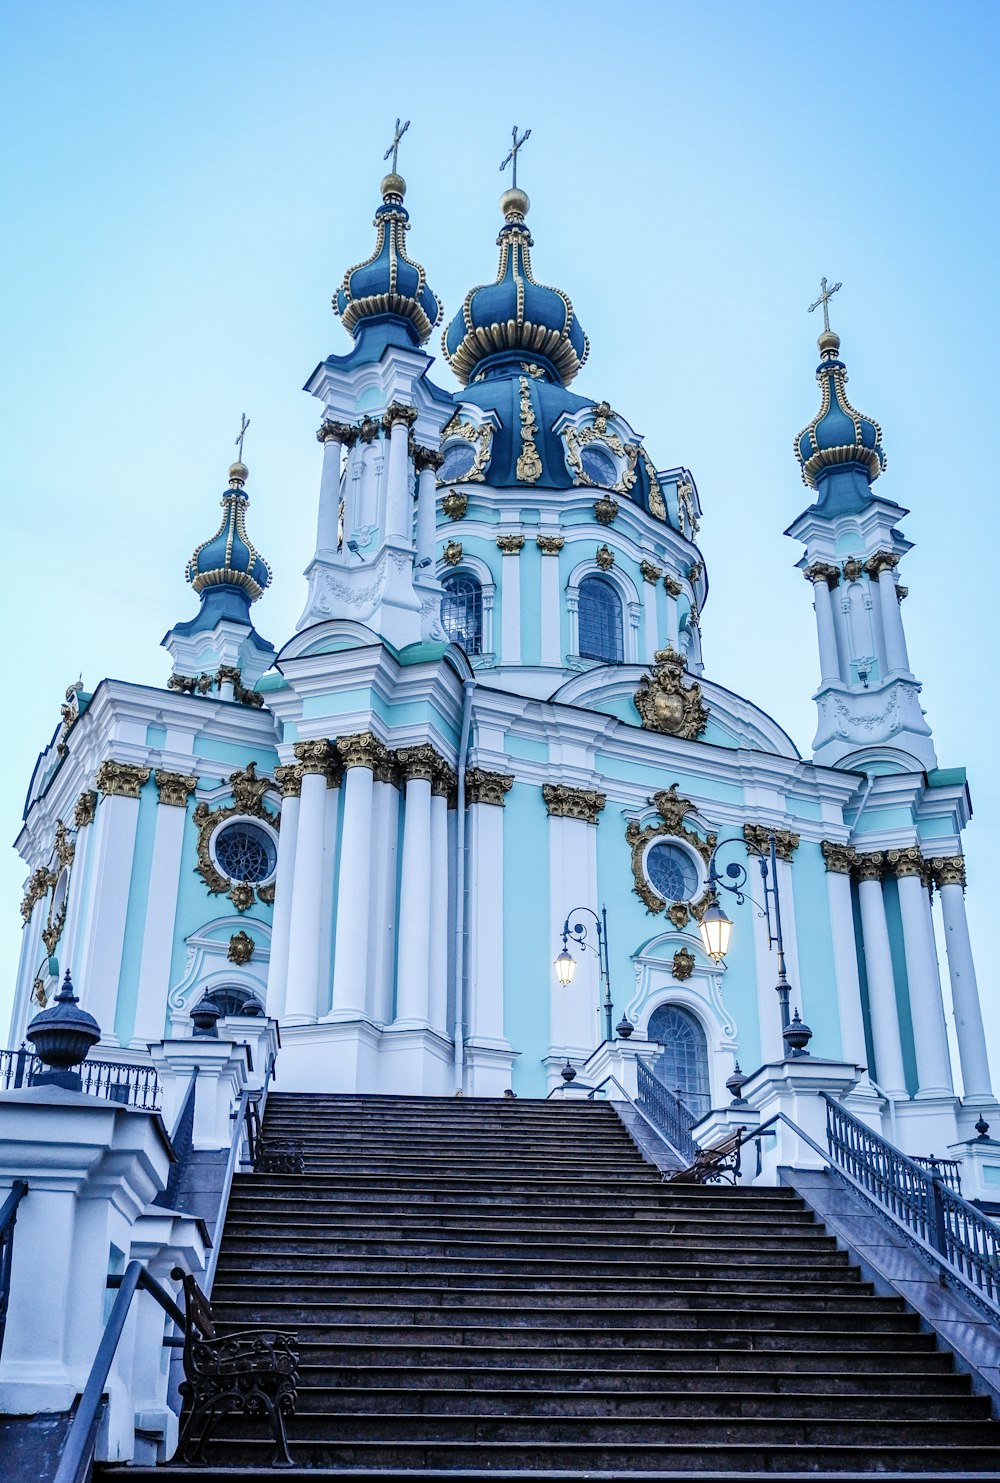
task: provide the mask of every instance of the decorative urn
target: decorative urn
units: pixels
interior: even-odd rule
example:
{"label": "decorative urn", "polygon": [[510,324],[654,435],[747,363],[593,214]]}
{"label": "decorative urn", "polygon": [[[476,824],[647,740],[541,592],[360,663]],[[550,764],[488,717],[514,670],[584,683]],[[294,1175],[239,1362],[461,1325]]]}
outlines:
{"label": "decorative urn", "polygon": [[31,1085],[53,1085],[76,1091],[83,1091],[80,1073],[71,1069],[84,1061],[90,1049],[101,1039],[100,1026],[93,1016],[78,1008],[79,1002],[74,990],[68,968],[61,988],[48,1008],[36,1015],[26,1030],[26,1038],[32,1042],[39,1058],[48,1070],[32,1075]]}

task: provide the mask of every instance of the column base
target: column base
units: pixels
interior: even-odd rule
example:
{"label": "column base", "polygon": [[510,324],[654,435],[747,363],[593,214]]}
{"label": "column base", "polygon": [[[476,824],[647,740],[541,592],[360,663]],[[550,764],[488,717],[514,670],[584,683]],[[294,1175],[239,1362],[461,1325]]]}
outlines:
{"label": "column base", "polygon": [[[930,1095],[923,1094],[899,1105],[895,1108],[896,1142],[901,1151],[913,1157],[946,1156],[947,1147],[957,1141],[958,1133],[957,1113],[959,1104],[954,1094]],[[888,1130],[885,1136],[892,1137]]]}
{"label": "column base", "polygon": [[303,1092],[368,1093],[378,1091],[377,1064],[381,1028],[365,1018],[353,1018],[335,1022],[282,1026],[282,1048],[278,1055],[277,1071],[280,1091]]}
{"label": "column base", "polygon": [[383,1030],[379,1047],[378,1068],[378,1091],[388,1094],[409,1095],[447,1095],[454,1092],[454,1051],[452,1041],[434,1032],[425,1024],[397,1021]]}
{"label": "column base", "polygon": [[481,1038],[465,1041],[465,1062],[464,1091],[471,1096],[502,1096],[511,1086],[513,1064],[519,1053],[512,1048],[506,1040]]}

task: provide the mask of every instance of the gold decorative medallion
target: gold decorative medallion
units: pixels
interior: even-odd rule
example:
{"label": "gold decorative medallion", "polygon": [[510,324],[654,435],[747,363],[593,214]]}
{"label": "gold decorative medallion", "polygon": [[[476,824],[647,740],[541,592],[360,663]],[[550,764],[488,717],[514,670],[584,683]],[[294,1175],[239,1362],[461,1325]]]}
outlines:
{"label": "gold decorative medallion", "polygon": [[609,571],[614,564],[615,560],[614,552],[605,544],[597,549],[595,556],[596,564],[604,571]]}
{"label": "gold decorative medallion", "polygon": [[651,674],[644,676],[634,697],[634,703],[640,715],[643,727],[687,739],[695,739],[704,732],[708,721],[708,711],[701,698],[701,687],[696,681],[686,687],[683,683],[684,659],[669,646],[655,653],[655,663]]}
{"label": "gold decorative medallion", "polygon": [[663,569],[647,560],[643,559],[640,564],[640,570],[645,582],[655,585],[663,574]]}
{"label": "gold decorative medallion", "polygon": [[442,512],[453,521],[461,520],[466,515],[468,507],[468,498],[467,494],[457,492],[453,490],[443,497],[441,503]]}
{"label": "gold decorative medallion", "polygon": [[609,526],[613,523],[619,511],[619,506],[617,501],[609,496],[604,496],[595,501],[593,508],[595,518],[604,525]]}
{"label": "gold decorative medallion", "polygon": [[462,543],[453,541],[449,541],[445,546],[443,552],[443,559],[445,563],[451,566],[457,566],[462,559],[463,551]]}
{"label": "gold decorative medallion", "polygon": [[679,981],[684,981],[690,978],[694,970],[696,961],[694,956],[688,948],[683,947],[675,951],[672,962],[672,976]]}
{"label": "gold decorative medallion", "polygon": [[680,596],[683,589],[681,583],[674,577],[667,575],[664,579],[664,586],[669,596],[675,599]]}
{"label": "gold decorative medallion", "polygon": [[242,929],[230,938],[227,954],[228,960],[240,966],[247,964],[253,956],[256,945],[254,940]]}

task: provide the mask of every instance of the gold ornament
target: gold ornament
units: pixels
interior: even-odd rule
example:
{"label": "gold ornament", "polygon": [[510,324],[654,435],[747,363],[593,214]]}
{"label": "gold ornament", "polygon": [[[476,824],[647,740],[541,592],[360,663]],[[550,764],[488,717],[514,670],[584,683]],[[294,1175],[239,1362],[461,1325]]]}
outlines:
{"label": "gold ornament", "polygon": [[90,824],[95,816],[98,796],[96,790],[86,790],[79,795],[74,808],[74,825],[78,830]]}
{"label": "gold ornament", "polygon": [[116,796],[138,800],[141,787],[149,780],[153,769],[107,759],[99,768],[95,780],[97,788],[106,796]]}
{"label": "gold ornament", "polygon": [[528,378],[522,375],[519,379],[520,389],[520,415],[522,451],[518,458],[516,468],[516,477],[519,482],[530,484],[535,483],[544,471],[535,441],[537,430],[537,423],[531,401]]}
{"label": "gold ornament", "polygon": [[640,564],[640,571],[645,581],[653,585],[655,585],[663,574],[662,568],[644,559]]}
{"label": "gold ornament", "polygon": [[230,938],[227,954],[228,960],[240,966],[247,964],[253,956],[256,945],[254,940],[242,929]]}
{"label": "gold ornament", "polygon": [[596,550],[595,560],[598,566],[604,571],[609,571],[615,563],[615,557],[613,552],[605,543]]}
{"label": "gold ornament", "polygon": [[449,541],[445,546],[443,552],[443,559],[445,563],[451,566],[456,566],[462,561],[463,549],[462,543],[453,541]]}
{"label": "gold ornament", "polygon": [[643,676],[633,701],[640,715],[642,727],[688,739],[695,739],[704,732],[708,721],[708,711],[701,698],[701,688],[697,681],[688,686],[683,685],[684,659],[669,646],[655,653],[655,663],[651,674]]}
{"label": "gold ornament", "polygon": [[775,839],[775,851],[777,859],[790,863],[794,852],[799,846],[800,836],[792,831],[784,830],[770,830],[766,825],[743,824],[743,836],[748,852],[757,856],[765,857],[769,855],[769,841],[772,831]]}
{"label": "gold ornament", "polygon": [[828,872],[849,875],[855,867],[858,856],[857,850],[852,846],[823,840],[821,844],[821,850]]}
{"label": "gold ornament", "polygon": [[675,952],[672,962],[672,976],[679,981],[684,981],[690,978],[693,972],[696,961],[693,954],[685,946]]}
{"label": "gold ornament", "polygon": [[523,534],[507,534],[496,537],[496,544],[502,555],[518,555],[525,545],[525,538]]}
{"label": "gold ornament", "polygon": [[619,506],[616,500],[608,496],[604,496],[596,501],[593,506],[594,515],[598,521],[604,525],[609,526],[613,523],[619,511]]}
{"label": "gold ornament", "polygon": [[244,912],[256,899],[273,901],[273,884],[269,887],[258,886],[256,890],[249,883],[232,881],[221,873],[212,860],[210,848],[210,839],[220,824],[233,817],[251,816],[263,820],[276,831],[280,830],[280,815],[264,807],[263,795],[277,786],[270,777],[257,778],[256,763],[251,760],[245,768],[230,775],[229,782],[234,802],[211,809],[204,801],[197,803],[191,818],[198,831],[197,860],[196,868],[211,894],[227,894],[239,912]]}
{"label": "gold ornament", "polygon": [[705,892],[697,903],[668,903],[655,891],[644,870],[644,858],[650,841],[659,837],[679,838],[695,849],[707,865],[710,861],[718,836],[711,832],[704,840],[683,822],[696,807],[691,801],[679,795],[678,786],[675,782],[666,790],[659,791],[650,799],[660,816],[660,822],[642,827],[635,820],[629,821],[626,830],[626,839],[632,851],[632,869],[635,892],[646,905],[649,912],[654,914],[665,910],[674,926],[680,931],[687,923],[689,914],[699,919],[709,901],[709,893]]}
{"label": "gold ornament", "polygon": [[591,824],[597,824],[599,815],[606,805],[606,795],[593,790],[577,789],[561,784],[544,784],[541,788],[549,817],[577,819]]}
{"label": "gold ornament", "polygon": [[468,495],[452,491],[442,498],[441,504],[442,512],[454,521],[460,520],[466,515],[468,506]]}
{"label": "gold ornament", "polygon": [[470,768],[466,774],[466,805],[485,804],[504,807],[505,803],[505,795],[513,787],[514,776],[490,772],[479,768]]}
{"label": "gold ornament", "polygon": [[158,804],[185,808],[190,794],[194,792],[197,785],[197,775],[187,775],[156,769],[153,777],[158,793]]}
{"label": "gold ornament", "polygon": [[537,535],[536,544],[542,555],[549,556],[558,555],[565,543],[565,538],[560,535]]}

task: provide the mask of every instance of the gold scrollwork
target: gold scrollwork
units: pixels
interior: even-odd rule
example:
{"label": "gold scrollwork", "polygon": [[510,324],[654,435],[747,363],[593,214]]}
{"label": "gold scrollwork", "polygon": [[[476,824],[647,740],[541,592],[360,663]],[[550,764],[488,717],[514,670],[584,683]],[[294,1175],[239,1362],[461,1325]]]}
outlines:
{"label": "gold scrollwork", "polygon": [[790,864],[794,852],[799,846],[800,838],[798,834],[788,830],[770,830],[768,826],[745,823],[743,827],[743,837],[749,853],[761,857],[769,855],[769,836],[774,832],[776,858]]}
{"label": "gold scrollwork", "polygon": [[529,378],[522,375],[519,379],[520,393],[519,401],[521,442],[522,450],[516,463],[516,476],[519,482],[533,484],[539,479],[543,471],[542,463],[535,440],[537,429],[537,422],[531,400]]}
{"label": "gold scrollwork", "polygon": [[675,927],[682,931],[690,915],[699,920],[709,899],[707,891],[697,902],[668,904],[654,889],[644,869],[644,860],[647,846],[658,837],[682,838],[708,865],[717,842],[717,835],[712,831],[704,840],[684,823],[685,818],[695,810],[695,804],[678,794],[678,786],[675,782],[666,790],[659,791],[650,799],[660,816],[660,822],[642,827],[634,820],[629,821],[626,830],[626,839],[632,851],[632,869],[635,891],[652,915],[665,911]]}
{"label": "gold scrollwork", "polygon": [[606,795],[595,790],[579,789],[561,784],[543,784],[542,789],[543,797],[549,817],[576,819],[591,824],[598,824],[599,815],[606,805]]}
{"label": "gold scrollwork", "polygon": [[694,970],[696,962],[695,957],[688,948],[682,947],[673,954],[671,973],[677,981],[684,981],[690,978]]}
{"label": "gold scrollwork", "polygon": [[640,452],[649,483],[649,513],[663,522],[667,522],[667,512],[662,490],[655,468],[645,448],[640,445]]}
{"label": "gold scrollwork", "polygon": [[603,443],[619,461],[625,461],[615,484],[610,487],[614,493],[628,496],[636,481],[636,465],[641,450],[638,444],[624,442],[617,432],[607,427],[607,418],[614,415],[606,402],[594,406],[595,424],[579,428],[567,425],[562,434],[566,450],[566,462],[572,473],[574,484],[580,486],[601,487],[598,482],[590,478],[583,467],[582,452],[590,444],[596,442]]}
{"label": "gold scrollwork", "polygon": [[445,448],[450,441],[460,439],[470,444],[474,451],[474,460],[469,470],[455,478],[440,482],[456,483],[461,482],[483,482],[485,477],[484,472],[490,458],[494,433],[494,427],[490,422],[477,426],[470,421],[462,421],[457,412],[442,432],[442,447]]}
{"label": "gold scrollwork", "polygon": [[263,801],[265,792],[277,788],[274,779],[257,777],[255,762],[250,761],[245,768],[230,775],[229,781],[234,803],[210,808],[205,801],[197,803],[191,818],[198,831],[196,871],[201,875],[211,895],[227,894],[239,913],[247,910],[257,897],[262,901],[273,901],[273,885],[256,887],[248,882],[236,882],[223,875],[213,862],[210,849],[210,840],[216,829],[228,819],[247,816],[261,819],[276,831],[280,830],[280,814],[266,808]]}
{"label": "gold scrollwork", "polygon": [[708,723],[708,710],[701,698],[701,687],[696,681],[686,687],[683,683],[684,658],[669,646],[655,653],[652,673],[644,675],[634,696],[634,703],[640,715],[642,727],[689,739],[695,739],[703,733]]}

